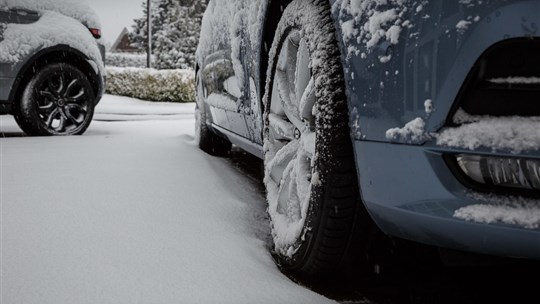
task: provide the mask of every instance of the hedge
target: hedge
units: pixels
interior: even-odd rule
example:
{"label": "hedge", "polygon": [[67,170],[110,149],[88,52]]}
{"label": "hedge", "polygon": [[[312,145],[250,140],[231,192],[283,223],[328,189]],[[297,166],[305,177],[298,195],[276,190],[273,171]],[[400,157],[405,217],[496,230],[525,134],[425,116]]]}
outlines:
{"label": "hedge", "polygon": [[129,68],[107,67],[106,93],[114,95],[126,96],[151,101],[174,102],[184,103],[191,102],[195,102],[195,88],[194,71],[190,70],[161,70],[138,68]]}
{"label": "hedge", "polygon": [[[106,54],[105,61],[106,66],[117,67],[130,67],[145,68],[147,65],[147,54],[131,53],[116,53],[110,52]],[[155,61],[155,57],[153,57],[153,61]]]}

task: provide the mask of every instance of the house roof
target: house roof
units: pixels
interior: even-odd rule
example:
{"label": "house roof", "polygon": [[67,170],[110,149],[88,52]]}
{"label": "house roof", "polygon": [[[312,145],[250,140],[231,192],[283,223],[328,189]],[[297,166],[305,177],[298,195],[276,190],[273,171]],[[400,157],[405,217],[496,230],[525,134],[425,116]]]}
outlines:
{"label": "house roof", "polygon": [[113,50],[117,50],[122,41],[124,37],[125,36],[129,34],[129,33],[128,29],[125,26],[124,28],[117,38],[113,45],[112,45],[110,49]]}

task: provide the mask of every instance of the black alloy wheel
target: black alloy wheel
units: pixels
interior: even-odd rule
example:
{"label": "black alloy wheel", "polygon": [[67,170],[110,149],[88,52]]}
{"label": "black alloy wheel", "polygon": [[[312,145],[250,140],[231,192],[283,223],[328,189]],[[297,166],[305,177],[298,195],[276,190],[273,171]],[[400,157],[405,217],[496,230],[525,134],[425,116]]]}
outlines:
{"label": "black alloy wheel", "polygon": [[95,104],[95,95],[88,77],[79,69],[69,64],[63,63],[53,63],[39,70],[31,79],[26,86],[19,105],[15,107],[15,118],[20,127],[29,135],[38,136],[63,135],[82,135],[89,126],[93,117]]}

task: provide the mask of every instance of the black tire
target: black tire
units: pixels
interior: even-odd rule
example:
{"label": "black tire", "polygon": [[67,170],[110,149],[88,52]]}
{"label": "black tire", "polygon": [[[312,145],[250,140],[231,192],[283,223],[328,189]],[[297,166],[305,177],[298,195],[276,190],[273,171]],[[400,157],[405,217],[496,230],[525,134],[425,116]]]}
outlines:
{"label": "black tire", "polygon": [[[265,108],[265,183],[267,187],[269,206],[269,212],[272,223],[274,242],[274,255],[281,268],[299,278],[309,278],[312,282],[344,279],[356,276],[356,272],[362,271],[368,266],[366,255],[370,231],[374,226],[361,201],[352,146],[348,124],[348,108],[346,100],[343,70],[328,1],[295,0],[287,7],[279,23],[270,53],[268,74],[270,78],[266,85],[263,101]],[[272,202],[272,188],[281,190],[281,185],[286,179],[282,178],[277,188],[269,183],[276,179],[272,177],[273,155],[279,152],[269,152],[270,147],[284,145],[274,138],[271,130],[272,94],[280,93],[279,89],[274,89],[274,84],[278,62],[286,40],[297,30],[308,49],[311,63],[311,74],[314,81],[315,102],[314,107],[317,111],[314,118],[315,146],[315,155],[311,161],[311,175],[318,173],[320,183],[311,182],[308,208],[302,231],[288,248],[278,248],[276,239],[278,215]],[[298,53],[296,62],[301,61]]]}
{"label": "black tire", "polygon": [[200,82],[200,77],[198,72],[197,74],[196,80],[197,86],[197,100],[195,112],[195,139],[200,149],[209,154],[215,156],[224,156],[228,155],[233,145],[227,140],[215,134],[207,124],[206,111],[204,103],[204,98],[202,90],[202,85]]}
{"label": "black tire", "polygon": [[15,105],[15,120],[24,132],[31,136],[72,135],[81,135],[87,130],[93,118],[95,103],[95,94],[90,82],[85,74],[77,68],[69,64],[61,63],[54,63],[41,68],[30,80],[26,85],[19,103]]}

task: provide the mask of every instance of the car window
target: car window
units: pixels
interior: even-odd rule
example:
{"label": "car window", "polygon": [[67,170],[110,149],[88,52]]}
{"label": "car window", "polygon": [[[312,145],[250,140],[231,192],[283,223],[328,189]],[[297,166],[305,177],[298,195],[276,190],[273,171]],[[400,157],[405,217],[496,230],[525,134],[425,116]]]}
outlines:
{"label": "car window", "polygon": [[15,9],[6,10],[8,9],[2,10],[0,8],[0,23],[4,24],[9,23],[28,24],[36,22],[40,18],[39,13],[30,10],[13,8]]}

